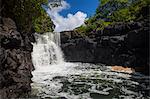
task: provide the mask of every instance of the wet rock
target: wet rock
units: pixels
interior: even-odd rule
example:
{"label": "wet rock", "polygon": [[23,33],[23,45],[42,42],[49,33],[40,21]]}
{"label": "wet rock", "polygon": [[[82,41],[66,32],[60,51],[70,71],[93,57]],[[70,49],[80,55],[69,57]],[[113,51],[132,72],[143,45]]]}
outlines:
{"label": "wet rock", "polygon": [[81,38],[73,39],[69,41],[69,43],[62,44],[62,48],[64,52],[66,57],[65,57],[67,61],[78,62],[85,62],[83,61],[87,62],[85,61],[92,62],[94,59],[93,52],[96,46],[96,43],[92,40],[87,37],[83,39]]}

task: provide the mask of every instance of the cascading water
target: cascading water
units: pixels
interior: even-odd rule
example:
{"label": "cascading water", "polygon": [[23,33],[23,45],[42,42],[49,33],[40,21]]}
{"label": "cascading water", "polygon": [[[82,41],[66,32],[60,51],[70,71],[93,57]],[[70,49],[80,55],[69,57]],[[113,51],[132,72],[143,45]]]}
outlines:
{"label": "cascading water", "polygon": [[48,32],[50,33],[40,34],[42,35],[38,34],[34,35],[36,36],[36,43],[33,44],[33,51],[32,55],[33,59],[33,63],[35,67],[48,66],[51,64],[59,64],[64,62],[63,55],[59,46],[60,46],[60,33],[54,33]]}

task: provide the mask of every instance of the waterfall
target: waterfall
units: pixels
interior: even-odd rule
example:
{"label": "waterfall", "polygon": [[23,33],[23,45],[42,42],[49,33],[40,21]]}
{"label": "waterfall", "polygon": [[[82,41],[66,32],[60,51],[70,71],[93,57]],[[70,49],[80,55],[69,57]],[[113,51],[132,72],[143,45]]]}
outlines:
{"label": "waterfall", "polygon": [[33,63],[35,67],[48,66],[54,64],[59,64],[64,62],[63,55],[63,54],[59,46],[60,46],[60,33],[56,32],[47,32],[49,33],[41,34],[37,34],[36,32],[35,36],[36,40],[36,43],[33,44],[33,50],[32,57]]}

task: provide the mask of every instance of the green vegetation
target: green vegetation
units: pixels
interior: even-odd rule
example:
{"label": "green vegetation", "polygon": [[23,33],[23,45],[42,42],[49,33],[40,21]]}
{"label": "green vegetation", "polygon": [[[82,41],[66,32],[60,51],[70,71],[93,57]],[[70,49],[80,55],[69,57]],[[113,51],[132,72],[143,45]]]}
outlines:
{"label": "green vegetation", "polygon": [[102,6],[103,6],[109,2],[115,2],[122,3],[126,3],[130,0],[99,0],[101,4],[99,5]]}
{"label": "green vegetation", "polygon": [[100,6],[102,6],[108,3],[110,0],[98,0],[101,2]]}
{"label": "green vegetation", "polygon": [[146,5],[150,4],[150,2],[147,0],[138,0],[138,1],[134,3],[129,6],[114,12],[112,15],[111,17],[110,15],[111,20],[114,22],[130,22],[135,20],[139,18],[139,16],[137,16],[142,8],[143,7],[148,6]]}
{"label": "green vegetation", "polygon": [[25,32],[31,32],[32,29],[33,31],[33,27],[36,32],[48,32],[53,30],[53,24],[51,20],[47,15],[45,11],[42,9],[41,4],[47,4],[48,2],[48,0],[3,0],[2,5],[4,7],[4,11],[3,9],[2,13],[4,17],[9,17],[13,19],[17,24],[20,31]]}
{"label": "green vegetation", "polygon": [[100,2],[100,3],[96,11],[96,14],[88,19],[85,23],[86,24],[80,27],[75,30],[76,31],[82,35],[87,35],[91,32],[93,32],[104,29],[104,27],[109,26],[107,25],[113,24],[117,22],[129,22],[136,21],[136,20],[141,18],[144,17],[140,15],[140,12],[142,8],[149,5],[150,3],[150,1],[148,0],[99,0]]}
{"label": "green vegetation", "polygon": [[94,21],[93,18],[89,18],[91,19],[87,19],[89,20],[85,22],[86,24],[87,25],[83,25],[76,29],[74,30],[76,31],[82,35],[83,36],[88,35],[88,33],[90,33],[92,31],[96,31],[104,29],[104,27],[108,26],[108,25],[112,23],[110,22],[105,22],[105,21],[101,19],[94,22],[92,21]]}
{"label": "green vegetation", "polygon": [[44,13],[42,15],[35,19],[34,24],[34,28],[36,32],[41,33],[48,32],[52,32],[53,31],[53,27],[54,25],[49,16]]}

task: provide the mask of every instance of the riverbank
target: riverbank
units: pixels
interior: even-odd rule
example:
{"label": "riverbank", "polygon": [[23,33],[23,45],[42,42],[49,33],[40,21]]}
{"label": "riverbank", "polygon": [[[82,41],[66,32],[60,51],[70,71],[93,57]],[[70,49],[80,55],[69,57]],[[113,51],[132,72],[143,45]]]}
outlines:
{"label": "riverbank", "polygon": [[102,30],[98,31],[93,31],[89,33],[86,33],[89,35],[82,36],[76,31],[71,31],[61,32],[61,47],[64,53],[65,59],[69,62],[73,62],[94,63],[102,63],[108,65],[116,65],[130,67],[135,69],[136,71],[136,68],[143,68],[140,70],[138,69],[137,71],[141,72],[148,75],[149,73],[149,64],[150,66],[149,59],[149,15],[147,12],[146,15],[144,9],[143,7],[143,12],[140,14],[143,14],[144,18],[135,22],[128,22],[126,23],[122,22],[109,25]]}

